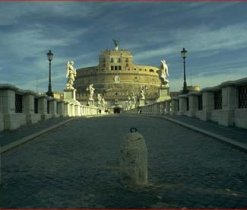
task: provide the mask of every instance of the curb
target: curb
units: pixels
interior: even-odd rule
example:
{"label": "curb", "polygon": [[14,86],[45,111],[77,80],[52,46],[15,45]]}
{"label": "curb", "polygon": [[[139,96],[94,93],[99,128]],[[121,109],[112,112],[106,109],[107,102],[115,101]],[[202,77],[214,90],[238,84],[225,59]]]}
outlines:
{"label": "curb", "polygon": [[247,151],[247,144],[245,144],[238,142],[235,140],[219,135],[212,132],[210,132],[204,129],[199,128],[195,126],[190,125],[186,123],[178,121],[178,120],[173,119],[169,117],[164,116],[150,115],[141,115],[147,117],[151,117],[163,119],[167,120],[182,126],[190,129],[208,136],[212,137],[225,143],[227,143],[231,145],[236,147],[237,148],[245,151],[246,153]]}
{"label": "curb", "polygon": [[162,117],[162,118],[175,123],[183,126],[190,129],[206,135],[214,138],[224,142],[232,145],[240,149],[247,151],[247,145],[236,141],[226,137],[208,131],[197,127],[195,126],[190,125],[186,123],[181,122],[177,120],[171,119],[173,118],[165,117],[166,116]]}
{"label": "curb", "polygon": [[70,118],[72,119],[69,119],[65,121],[59,123],[43,130],[39,131],[35,133],[20,139],[14,142],[13,142],[1,147],[0,150],[0,154],[2,154],[9,151],[10,150],[14,149],[16,147],[28,142],[29,141],[39,136],[56,128],[67,123],[68,122],[74,119],[75,118]]}

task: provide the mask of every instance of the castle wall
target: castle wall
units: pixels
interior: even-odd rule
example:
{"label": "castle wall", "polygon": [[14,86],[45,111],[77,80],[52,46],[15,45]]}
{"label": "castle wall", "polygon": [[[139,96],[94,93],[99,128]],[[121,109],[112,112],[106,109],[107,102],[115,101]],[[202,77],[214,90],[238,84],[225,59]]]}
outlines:
{"label": "castle wall", "polygon": [[134,64],[132,55],[129,51],[125,50],[107,50],[103,51],[99,57],[99,64],[95,66],[84,68],[77,69],[77,75],[75,83],[75,87],[77,90],[77,99],[80,101],[84,101],[88,99],[88,93],[86,90],[89,85],[93,84],[95,88],[95,98],[98,93],[102,94],[107,101],[111,101],[118,100],[124,101],[128,100],[128,97],[134,94],[138,96],[142,86],[146,86],[146,93],[145,95],[147,100],[154,100],[158,98],[159,88],[161,84],[159,77],[159,68],[154,66]]}

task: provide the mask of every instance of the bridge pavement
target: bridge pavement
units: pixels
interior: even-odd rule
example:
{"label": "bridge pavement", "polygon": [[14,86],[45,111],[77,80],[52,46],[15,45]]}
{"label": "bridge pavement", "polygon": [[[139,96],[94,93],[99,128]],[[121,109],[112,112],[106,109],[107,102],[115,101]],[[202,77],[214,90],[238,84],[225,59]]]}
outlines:
{"label": "bridge pavement", "polygon": [[[247,156],[246,152],[237,149],[228,144],[224,144],[210,137],[162,119],[136,116],[127,116],[117,115],[112,116],[93,118],[79,118],[71,121],[17,148],[2,154],[2,186],[1,191],[2,207],[83,207],[98,208],[102,207],[109,208],[153,208],[184,207],[191,208],[195,207],[236,208],[247,208]],[[118,164],[120,142],[131,126],[135,126],[144,137],[148,148],[149,172],[149,178],[150,186],[136,190],[130,190],[123,187],[119,181]]]}

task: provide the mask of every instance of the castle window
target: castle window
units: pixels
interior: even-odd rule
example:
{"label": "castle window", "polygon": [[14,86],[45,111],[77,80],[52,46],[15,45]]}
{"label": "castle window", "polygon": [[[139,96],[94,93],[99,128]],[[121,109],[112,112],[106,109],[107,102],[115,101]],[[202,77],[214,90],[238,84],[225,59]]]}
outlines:
{"label": "castle window", "polygon": [[114,66],[111,66],[111,70],[114,70]]}
{"label": "castle window", "polygon": [[121,66],[119,66],[119,70],[122,70]]}
{"label": "castle window", "polygon": [[118,70],[118,66],[115,66],[115,70]]}
{"label": "castle window", "polygon": [[154,70],[152,69],[149,70],[150,72],[154,72]]}
{"label": "castle window", "polygon": [[121,58],[119,58],[118,60],[119,64],[121,62]]}
{"label": "castle window", "polygon": [[112,57],[111,59],[111,63],[114,63],[114,59]]}

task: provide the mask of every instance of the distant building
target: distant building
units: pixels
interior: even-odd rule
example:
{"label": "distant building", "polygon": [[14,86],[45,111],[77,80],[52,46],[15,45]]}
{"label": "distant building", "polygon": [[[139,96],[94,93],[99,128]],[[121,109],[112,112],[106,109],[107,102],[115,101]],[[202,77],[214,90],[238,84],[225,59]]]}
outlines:
{"label": "distant building", "polygon": [[133,61],[133,57],[130,51],[122,49],[118,49],[118,46],[114,49],[110,50],[105,50],[100,54],[99,59],[99,64],[95,66],[77,69],[77,76],[75,82],[75,87],[77,90],[77,98],[82,104],[86,104],[88,98],[89,92],[85,89],[91,84],[93,84],[95,89],[95,101],[97,101],[97,93],[102,94],[102,95],[111,107],[117,106],[124,109],[127,103],[127,101],[134,97],[138,98],[142,87],[145,87],[145,97],[147,103],[154,102],[159,96],[159,89],[161,85],[161,82],[159,78],[159,68],[154,66],[134,64]]}

